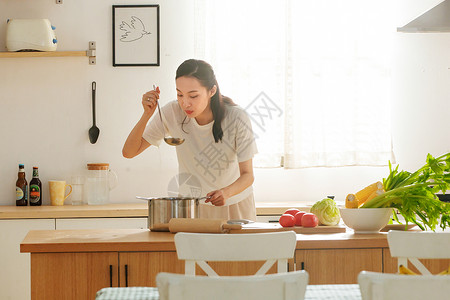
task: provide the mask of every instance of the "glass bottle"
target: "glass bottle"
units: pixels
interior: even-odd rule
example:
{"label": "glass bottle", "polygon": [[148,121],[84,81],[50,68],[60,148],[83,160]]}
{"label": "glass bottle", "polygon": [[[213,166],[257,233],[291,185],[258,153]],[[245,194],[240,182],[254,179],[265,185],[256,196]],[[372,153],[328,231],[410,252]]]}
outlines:
{"label": "glass bottle", "polygon": [[27,206],[28,202],[28,185],[25,176],[24,165],[19,163],[19,167],[18,178],[16,182],[16,206]]}
{"label": "glass bottle", "polygon": [[30,206],[38,206],[42,205],[42,185],[40,180],[39,177],[38,167],[33,167],[33,177],[31,181],[30,182],[30,192],[29,194]]}

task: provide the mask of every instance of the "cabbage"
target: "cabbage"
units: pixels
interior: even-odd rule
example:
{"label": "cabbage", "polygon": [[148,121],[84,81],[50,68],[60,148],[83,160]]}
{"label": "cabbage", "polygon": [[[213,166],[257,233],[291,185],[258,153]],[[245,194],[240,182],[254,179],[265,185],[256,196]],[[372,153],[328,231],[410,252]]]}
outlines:
{"label": "cabbage", "polygon": [[318,217],[320,223],[324,225],[332,226],[338,224],[340,220],[340,214],[339,210],[336,205],[335,201],[329,198],[325,198],[324,200],[318,201],[311,207],[310,212],[314,214]]}

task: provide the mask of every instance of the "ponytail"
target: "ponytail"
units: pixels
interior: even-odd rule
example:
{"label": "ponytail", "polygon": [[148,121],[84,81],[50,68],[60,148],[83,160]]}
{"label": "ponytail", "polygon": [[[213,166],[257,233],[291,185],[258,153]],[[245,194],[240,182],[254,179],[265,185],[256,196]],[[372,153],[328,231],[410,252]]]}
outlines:
{"label": "ponytail", "polygon": [[[210,106],[212,111],[214,122],[212,132],[215,142],[217,143],[222,140],[223,136],[222,121],[225,115],[226,106],[236,104],[229,98],[221,95],[219,87],[212,67],[207,63],[201,60],[189,59],[182,63],[178,68],[176,74],[176,79],[183,76],[196,78],[202,85],[210,91],[216,85],[216,93],[211,97]],[[182,128],[185,123],[186,116],[182,123]]]}

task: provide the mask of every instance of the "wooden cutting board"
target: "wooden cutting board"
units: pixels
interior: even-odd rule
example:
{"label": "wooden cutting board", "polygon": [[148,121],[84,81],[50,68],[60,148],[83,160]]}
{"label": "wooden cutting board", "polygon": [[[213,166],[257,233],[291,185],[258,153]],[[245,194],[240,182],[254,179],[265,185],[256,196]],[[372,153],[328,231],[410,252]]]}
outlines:
{"label": "wooden cutting board", "polygon": [[242,225],[242,229],[237,229],[239,230],[234,229],[230,230],[230,233],[256,233],[271,232],[290,231],[294,231],[300,234],[312,234],[323,233],[321,234],[330,233],[342,233],[346,232],[346,228],[344,225],[328,226],[321,225],[313,228],[307,227],[296,226],[292,227],[283,227],[278,223],[270,223],[254,222],[254,223]]}

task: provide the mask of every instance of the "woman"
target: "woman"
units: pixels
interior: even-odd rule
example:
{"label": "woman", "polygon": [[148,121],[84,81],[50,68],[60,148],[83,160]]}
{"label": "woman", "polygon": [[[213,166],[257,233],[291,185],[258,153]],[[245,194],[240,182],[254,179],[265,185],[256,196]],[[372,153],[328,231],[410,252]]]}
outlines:
{"label": "woman", "polygon": [[[232,99],[222,96],[212,67],[204,61],[191,59],[181,63],[176,72],[177,101],[172,101],[163,107],[162,111],[167,131],[174,137],[184,138],[186,142],[176,147],[180,174],[188,174],[199,180],[201,184],[202,194],[207,196],[206,204],[200,204],[200,218],[243,219],[256,220],[256,214],[252,186],[254,180],[252,163],[252,159],[257,150],[249,118],[245,111],[233,103]],[[159,145],[164,136],[163,126],[159,117],[154,118],[147,124],[157,107],[160,91],[158,87],[142,95],[143,114],[138,122],[129,135],[123,148],[123,156],[127,158],[135,157],[151,145]]]}

